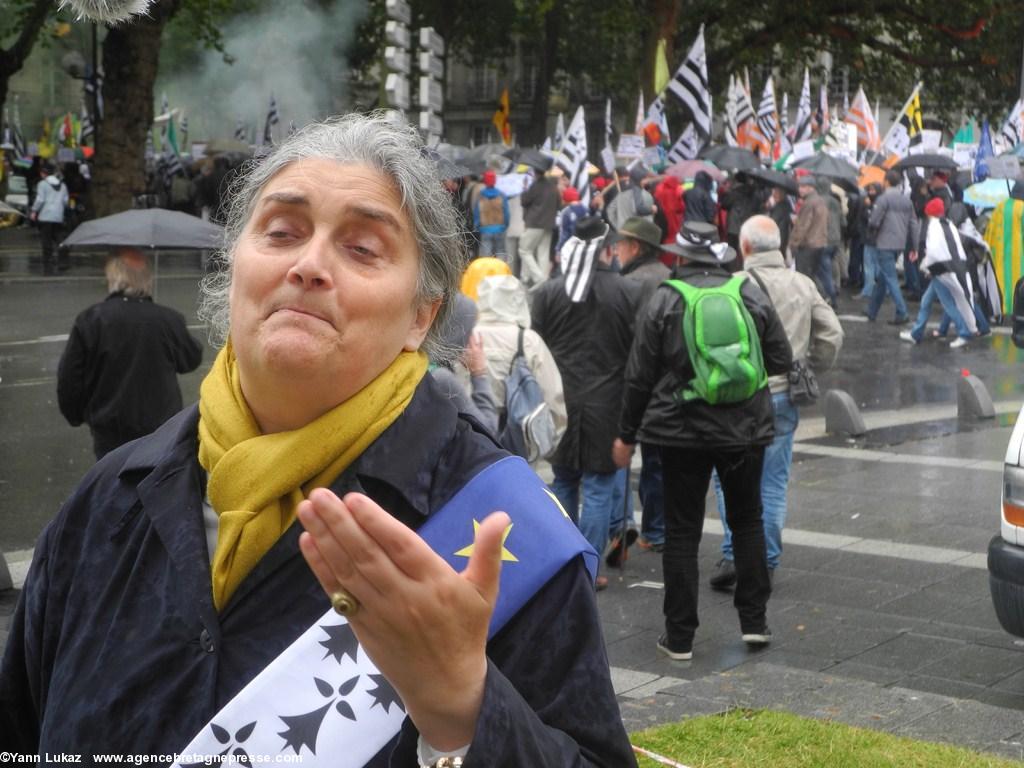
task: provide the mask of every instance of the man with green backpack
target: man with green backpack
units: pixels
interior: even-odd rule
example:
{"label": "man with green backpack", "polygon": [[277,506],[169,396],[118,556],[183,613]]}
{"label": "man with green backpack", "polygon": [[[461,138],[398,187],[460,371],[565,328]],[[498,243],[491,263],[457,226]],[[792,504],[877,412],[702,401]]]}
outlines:
{"label": "man with green backpack", "polygon": [[742,640],[752,647],[763,647],[772,639],[765,615],[771,589],[766,561],[760,490],[764,450],[773,438],[773,410],[767,377],[788,372],[793,361],[788,339],[770,300],[755,283],[724,269],[737,256],[731,247],[718,242],[714,226],[690,221],[664,250],[678,257],[679,265],[651,299],[637,329],[626,370],[622,414],[612,456],[619,467],[628,465],[636,441],[655,444],[662,453],[665,503],[666,542],[663,554],[665,632],[657,643],[658,650],[674,659],[690,659],[698,623],[698,550],[703,528],[705,501],[713,468],[719,473],[725,494],[727,518],[732,531],[737,580],[733,603],[738,611]]}

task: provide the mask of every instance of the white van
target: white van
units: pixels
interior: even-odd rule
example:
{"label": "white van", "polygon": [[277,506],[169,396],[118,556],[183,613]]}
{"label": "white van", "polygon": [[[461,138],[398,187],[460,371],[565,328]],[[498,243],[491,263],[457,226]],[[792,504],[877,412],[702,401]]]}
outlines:
{"label": "white van", "polygon": [[1024,456],[1021,451],[1024,446],[1024,407],[1022,407],[1008,445],[1004,462],[1001,502],[1001,533],[990,541],[988,549],[988,564],[990,588],[994,608],[1000,623],[1007,632],[1024,638]]}

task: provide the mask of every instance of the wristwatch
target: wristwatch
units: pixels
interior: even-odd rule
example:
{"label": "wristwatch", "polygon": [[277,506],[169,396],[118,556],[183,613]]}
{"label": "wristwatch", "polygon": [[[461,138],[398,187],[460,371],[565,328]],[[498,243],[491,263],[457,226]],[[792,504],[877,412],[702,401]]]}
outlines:
{"label": "wristwatch", "polygon": [[459,756],[453,757],[445,756],[428,766],[422,766],[422,768],[462,768],[463,764],[463,757]]}

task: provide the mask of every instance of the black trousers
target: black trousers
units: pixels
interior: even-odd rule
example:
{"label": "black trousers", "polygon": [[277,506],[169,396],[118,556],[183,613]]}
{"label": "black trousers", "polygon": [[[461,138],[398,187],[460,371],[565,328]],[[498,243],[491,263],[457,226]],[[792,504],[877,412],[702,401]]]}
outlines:
{"label": "black trousers", "polygon": [[698,553],[705,515],[705,501],[713,468],[717,470],[724,491],[727,521],[731,530],[737,579],[733,597],[742,633],[760,633],[766,628],[766,607],[771,591],[767,565],[760,491],[764,446],[728,450],[709,448],[696,449],[661,446],[663,473],[666,538],[663,561],[665,587],[664,610],[666,631],[671,644],[691,643],[698,625]]}
{"label": "black trousers", "polygon": [[56,273],[57,267],[56,248],[60,241],[60,236],[61,224],[52,222],[39,222],[40,235],[42,251],[42,261],[44,274],[51,275]]}

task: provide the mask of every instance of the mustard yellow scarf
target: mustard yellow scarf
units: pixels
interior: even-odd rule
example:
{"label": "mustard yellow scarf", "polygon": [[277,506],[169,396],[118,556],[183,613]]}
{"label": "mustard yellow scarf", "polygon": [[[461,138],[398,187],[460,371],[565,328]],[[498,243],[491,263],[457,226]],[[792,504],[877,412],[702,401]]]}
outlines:
{"label": "mustard yellow scarf", "polygon": [[211,567],[214,604],[218,610],[224,607],[240,583],[293,522],[297,505],[315,488],[328,486],[404,411],[427,368],[427,359],[422,353],[402,352],[388,368],[355,395],[301,429],[271,434],[262,434],[242,394],[234,353],[229,342],[221,351],[200,389],[199,462],[208,473],[208,497],[219,518],[218,536]]}

